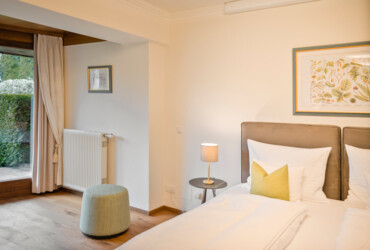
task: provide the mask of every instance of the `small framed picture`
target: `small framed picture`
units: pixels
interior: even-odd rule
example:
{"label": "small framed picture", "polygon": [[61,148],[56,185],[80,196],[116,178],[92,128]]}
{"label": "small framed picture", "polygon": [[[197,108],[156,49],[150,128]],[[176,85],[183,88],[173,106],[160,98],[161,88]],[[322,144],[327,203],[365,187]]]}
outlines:
{"label": "small framed picture", "polygon": [[103,66],[89,66],[88,69],[88,92],[91,93],[112,93],[112,66],[110,65],[107,65]]}

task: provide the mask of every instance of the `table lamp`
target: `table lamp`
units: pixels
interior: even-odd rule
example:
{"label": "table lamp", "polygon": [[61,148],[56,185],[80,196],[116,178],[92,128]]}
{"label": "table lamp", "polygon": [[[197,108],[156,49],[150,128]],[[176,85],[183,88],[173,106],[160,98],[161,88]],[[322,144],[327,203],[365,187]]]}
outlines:
{"label": "table lamp", "polygon": [[217,162],[218,160],[218,146],[217,144],[209,143],[202,143],[201,146],[201,160],[205,162],[208,162],[208,179],[203,180],[203,183],[209,185],[213,184],[215,182],[212,180],[210,180],[210,162]]}

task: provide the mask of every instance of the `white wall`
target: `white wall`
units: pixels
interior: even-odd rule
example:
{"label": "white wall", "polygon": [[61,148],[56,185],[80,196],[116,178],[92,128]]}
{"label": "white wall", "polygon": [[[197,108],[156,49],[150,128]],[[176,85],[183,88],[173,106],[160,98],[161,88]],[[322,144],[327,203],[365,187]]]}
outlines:
{"label": "white wall", "polygon": [[[370,0],[323,0],[310,3],[225,16],[221,12],[200,17],[172,22],[169,49],[153,42],[122,47],[110,42],[66,47],[66,128],[72,128],[112,132],[118,137],[109,143],[116,149],[109,152],[109,182],[128,186],[132,206],[148,210],[164,205],[187,210],[201,203],[193,197],[202,190],[189,187],[188,179],[207,175],[207,164],[200,161],[200,142],[214,142],[219,144],[219,162],[211,165],[211,175],[226,180],[230,186],[240,182],[240,124],[244,121],[260,121],[323,124],[332,124],[340,126],[370,126],[370,118],[302,116],[292,116],[292,48],[308,46],[354,42],[370,40]],[[113,94],[88,94],[86,78],[88,65],[113,64]],[[165,191],[165,185],[175,186],[175,195]]]}
{"label": "white wall", "polygon": [[302,116],[292,116],[292,48],[300,47],[366,41],[370,40],[370,0],[324,0],[310,3],[250,12],[232,15],[215,14],[174,23],[172,24],[169,57],[167,96],[168,100],[168,135],[167,153],[168,161],[163,184],[176,185],[176,196],[164,192],[164,201],[166,205],[188,210],[201,202],[193,198],[195,193],[201,190],[192,189],[188,183],[188,179],[207,175],[207,164],[200,161],[200,142],[213,142],[219,144],[219,162],[211,165],[211,175],[226,180],[230,186],[240,183],[240,124],[244,121],[261,121],[318,124],[331,124],[341,126],[370,126],[370,118]]}
{"label": "white wall", "polygon": [[149,67],[149,166],[149,209],[152,210],[163,205],[163,187],[164,172],[166,168],[166,133],[167,129],[166,125],[166,105],[167,107],[166,98],[166,67],[167,69],[166,60],[166,47],[157,43],[149,42],[149,59],[148,63]]}
{"label": "white wall", "polygon": [[[65,127],[84,130],[94,130],[104,132],[112,132],[116,137],[109,140],[108,165],[108,182],[122,185],[128,188],[130,195],[130,205],[141,209],[149,210],[149,125],[148,80],[148,43],[124,46],[108,42],[65,47],[65,82],[66,86],[65,99]],[[88,93],[87,76],[87,67],[96,65],[113,65],[113,94],[106,94]]]}

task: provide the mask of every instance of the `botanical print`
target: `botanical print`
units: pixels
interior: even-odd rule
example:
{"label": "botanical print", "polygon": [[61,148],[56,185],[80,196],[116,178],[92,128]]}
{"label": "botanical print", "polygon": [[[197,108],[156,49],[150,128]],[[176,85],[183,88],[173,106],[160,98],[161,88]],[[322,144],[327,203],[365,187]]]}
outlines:
{"label": "botanical print", "polygon": [[311,75],[310,98],[311,104],[328,105],[340,104],[356,106],[365,105],[370,105],[370,58],[340,58],[336,60],[329,60],[325,59],[317,60],[310,60],[310,71]]}
{"label": "botanical print", "polygon": [[342,116],[359,116],[370,117],[370,41],[362,42],[311,47],[293,48],[293,115],[319,115]]}

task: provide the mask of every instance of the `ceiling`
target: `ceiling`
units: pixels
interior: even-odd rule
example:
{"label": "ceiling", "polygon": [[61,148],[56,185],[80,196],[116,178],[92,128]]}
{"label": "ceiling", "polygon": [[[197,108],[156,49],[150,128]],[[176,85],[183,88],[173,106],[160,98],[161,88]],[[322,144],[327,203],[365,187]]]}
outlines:
{"label": "ceiling", "polygon": [[[198,9],[211,6],[223,4],[225,2],[231,1],[229,0],[143,0],[146,2],[150,4],[160,8],[166,11],[171,13],[173,12],[177,12],[195,9]],[[263,1],[265,0],[260,0]]]}
{"label": "ceiling", "polygon": [[[225,3],[232,2],[238,5],[239,0],[140,0],[157,7],[161,9],[170,13],[174,13],[179,12],[199,9],[209,7],[221,6]],[[254,10],[259,9],[276,7],[301,3],[312,1],[318,1],[316,0],[243,0],[241,4],[246,7],[250,10]],[[237,8],[240,9],[240,6]]]}

